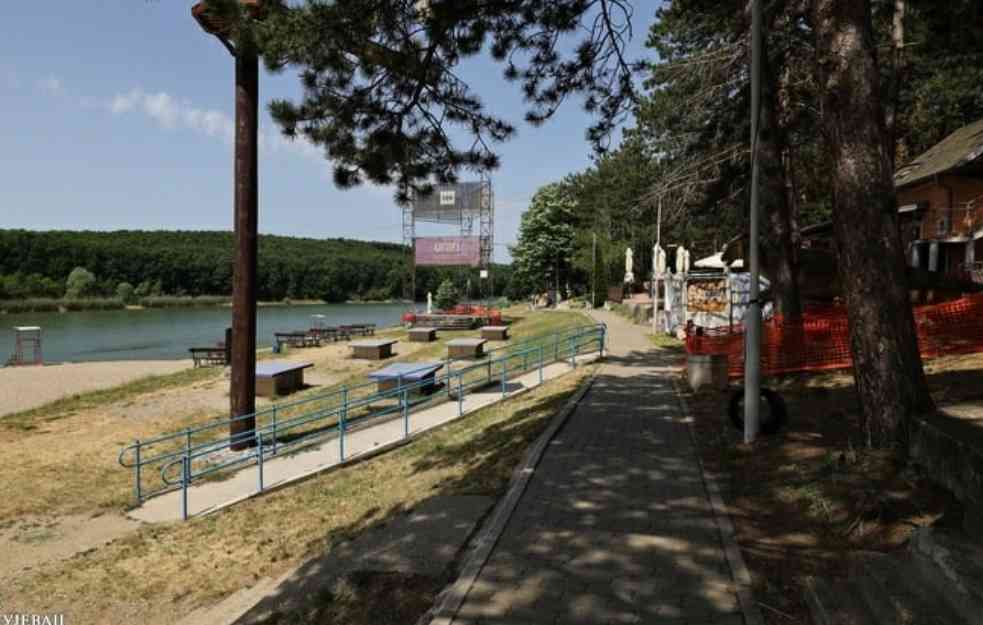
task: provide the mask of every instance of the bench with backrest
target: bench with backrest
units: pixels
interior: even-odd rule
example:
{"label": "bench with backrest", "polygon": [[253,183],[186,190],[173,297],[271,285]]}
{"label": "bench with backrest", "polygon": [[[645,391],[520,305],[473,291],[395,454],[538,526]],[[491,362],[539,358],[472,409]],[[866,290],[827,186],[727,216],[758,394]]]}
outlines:
{"label": "bench with backrest", "polygon": [[475,317],[464,315],[454,315],[435,314],[431,315],[416,315],[414,325],[421,326],[432,327],[441,330],[470,330],[475,328],[479,320]]}
{"label": "bench with backrest", "polygon": [[219,365],[223,366],[227,364],[227,353],[224,346],[215,346],[211,347],[195,347],[189,348],[194,368],[210,365]]}
{"label": "bench with backrest", "polygon": [[275,332],[274,335],[276,345],[278,350],[282,345],[286,344],[292,347],[313,347],[321,345],[321,334],[304,331],[293,331],[289,332]]}
{"label": "bench with backrest", "polygon": [[351,336],[371,336],[375,334],[376,324],[349,324],[339,326],[339,330]]}

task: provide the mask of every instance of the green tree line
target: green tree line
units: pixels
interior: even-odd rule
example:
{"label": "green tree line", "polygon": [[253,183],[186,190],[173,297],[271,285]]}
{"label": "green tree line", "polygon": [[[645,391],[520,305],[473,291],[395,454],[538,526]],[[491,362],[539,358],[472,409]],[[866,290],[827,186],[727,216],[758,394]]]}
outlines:
{"label": "green tree line", "polygon": [[[48,231],[0,230],[0,299],[22,299],[32,297],[65,298],[69,275],[77,268],[83,268],[94,277],[85,281],[84,296],[118,297],[121,283],[133,287],[136,296],[169,295],[189,296],[230,295],[233,263],[233,237],[231,232],[209,231]],[[258,297],[266,302],[287,299],[316,299],[330,302],[397,299],[409,296],[408,248],[400,244],[339,239],[317,239],[260,234],[258,245]],[[470,278],[472,298],[481,294],[477,269],[421,267],[416,270],[416,299],[425,299],[427,291],[434,292],[445,279],[451,279],[464,292]],[[492,271],[503,279],[508,274],[499,267]],[[504,284],[496,286],[496,292],[502,292]]]}

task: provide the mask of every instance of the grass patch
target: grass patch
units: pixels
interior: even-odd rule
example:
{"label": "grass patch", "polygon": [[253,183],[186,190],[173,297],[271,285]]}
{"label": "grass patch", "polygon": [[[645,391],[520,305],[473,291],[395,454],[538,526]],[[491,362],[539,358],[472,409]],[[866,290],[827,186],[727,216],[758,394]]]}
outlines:
{"label": "grass patch", "polygon": [[661,332],[653,334],[649,334],[647,335],[652,345],[661,350],[681,352],[685,349],[685,342],[674,337]]}
{"label": "grass patch", "polygon": [[113,403],[131,400],[141,395],[157,391],[179,387],[219,377],[222,371],[218,368],[199,368],[179,371],[171,374],[145,377],[111,388],[87,392],[68,397],[28,410],[10,414],[0,417],[0,428],[28,431],[36,429],[39,424],[57,420],[84,410],[101,407]]}
{"label": "grass patch", "polygon": [[231,304],[231,297],[227,296],[169,296],[164,295],[160,296],[150,296],[139,299],[138,304],[145,308],[201,307],[208,306],[222,306]]}
{"label": "grass patch", "polygon": [[[212,516],[187,522],[146,526],[125,537],[65,561],[49,563],[12,579],[4,592],[8,604],[28,606],[36,612],[65,612],[71,622],[109,622],[172,623],[194,608],[214,602],[265,577],[276,577],[310,557],[330,553],[334,546],[392,518],[437,495],[465,494],[500,495],[528,446],[594,368],[583,367],[568,375],[551,381],[507,403],[487,407],[396,450],[358,464],[321,474],[294,486],[243,503]],[[311,613],[297,622],[344,622],[348,625],[366,625],[387,622],[413,622],[409,615],[427,608],[436,589],[427,587],[424,579],[418,597],[399,600],[399,579],[383,577],[346,580],[332,592],[331,603],[315,602]],[[364,603],[382,595],[390,603],[380,613]],[[378,618],[391,610],[392,620]]]}

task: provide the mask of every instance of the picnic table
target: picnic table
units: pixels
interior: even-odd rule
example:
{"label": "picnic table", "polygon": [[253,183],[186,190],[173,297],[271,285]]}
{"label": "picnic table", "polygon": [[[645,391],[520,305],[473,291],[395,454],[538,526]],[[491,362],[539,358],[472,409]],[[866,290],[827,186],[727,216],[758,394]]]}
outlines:
{"label": "picnic table", "polygon": [[292,362],[264,362],[256,364],[256,394],[262,396],[286,395],[303,387],[304,381],[304,369],[314,367],[313,363],[307,362],[296,363]]}
{"label": "picnic table", "polygon": [[452,340],[447,343],[449,358],[477,358],[484,356],[484,345],[488,339],[480,338],[460,338]]}
{"label": "picnic table", "polygon": [[321,337],[320,333],[314,333],[306,331],[290,331],[288,332],[275,332],[274,334],[277,351],[284,344],[294,347],[309,347],[320,346],[321,342]]}
{"label": "picnic table", "polygon": [[437,333],[437,329],[433,327],[413,327],[408,332],[408,337],[411,342],[431,342],[436,340]]}
{"label": "picnic table", "polygon": [[375,335],[376,324],[350,324],[339,326],[339,331],[352,336],[358,335],[365,336]]}
{"label": "picnic table", "polygon": [[352,343],[353,357],[374,360],[381,360],[392,356],[392,346],[399,341],[393,339],[383,339],[379,340],[365,340]]}
{"label": "picnic table", "polygon": [[445,365],[440,362],[417,362],[415,363],[395,363],[377,371],[370,373],[368,377],[378,382],[378,391],[382,392],[396,388],[401,384],[412,384],[424,381],[428,381],[419,388],[422,393],[429,394],[433,392],[435,384],[435,374]]}
{"label": "picnic table", "polygon": [[508,326],[485,326],[481,328],[481,338],[496,341],[505,341],[509,340],[508,331],[509,330]]}
{"label": "picnic table", "polygon": [[223,346],[213,346],[211,347],[191,347],[189,349],[193,362],[195,368],[208,365],[227,365],[227,349]]}

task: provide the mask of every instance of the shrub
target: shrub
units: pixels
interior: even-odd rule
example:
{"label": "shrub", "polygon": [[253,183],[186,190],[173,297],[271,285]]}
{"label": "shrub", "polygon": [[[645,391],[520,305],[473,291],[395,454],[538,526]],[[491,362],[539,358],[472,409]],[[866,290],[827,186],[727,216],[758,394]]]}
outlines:
{"label": "shrub", "polygon": [[76,267],[69,275],[66,281],[66,298],[75,299],[91,294],[96,285],[97,281],[95,275],[83,267]]}
{"label": "shrub", "polygon": [[438,309],[443,310],[447,310],[455,306],[460,300],[460,293],[450,279],[445,279],[440,285],[434,298],[434,302]]}
{"label": "shrub", "polygon": [[133,285],[127,282],[122,282],[117,285],[116,292],[116,297],[125,304],[133,303],[134,299],[134,289]]}

